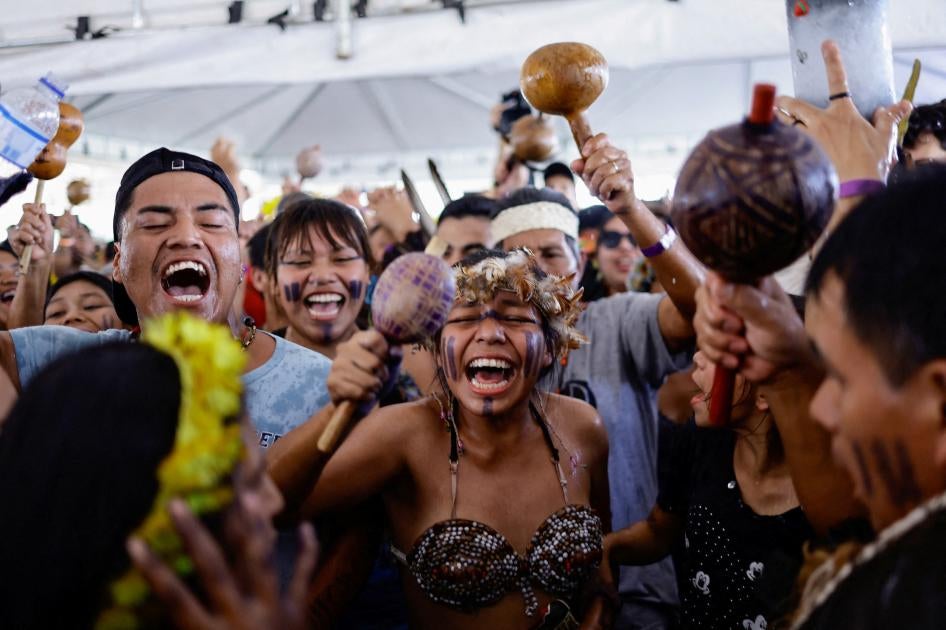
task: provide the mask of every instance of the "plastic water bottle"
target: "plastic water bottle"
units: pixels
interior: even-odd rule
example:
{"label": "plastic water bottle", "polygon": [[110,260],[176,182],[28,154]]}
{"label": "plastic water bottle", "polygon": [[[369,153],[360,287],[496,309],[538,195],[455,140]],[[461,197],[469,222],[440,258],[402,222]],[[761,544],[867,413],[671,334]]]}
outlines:
{"label": "plastic water bottle", "polygon": [[869,120],[876,107],[892,105],[895,101],[891,44],[887,26],[888,0],[785,0],[789,29],[795,96],[820,107],[826,107],[829,101],[826,73],[821,52],[821,43],[827,39],[834,39],[838,45],[844,60],[850,93],[859,111]]}
{"label": "plastic water bottle", "polygon": [[59,125],[59,101],[63,98],[66,86],[54,78],[51,74],[47,74],[32,87],[13,89],[0,97],[0,156],[24,170],[28,167],[56,133]]}

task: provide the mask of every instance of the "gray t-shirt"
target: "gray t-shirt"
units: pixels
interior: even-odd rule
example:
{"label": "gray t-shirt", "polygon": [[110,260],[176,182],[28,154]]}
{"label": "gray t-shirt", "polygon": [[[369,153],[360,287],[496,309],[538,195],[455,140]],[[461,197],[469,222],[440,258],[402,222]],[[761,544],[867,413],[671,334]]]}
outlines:
{"label": "gray t-shirt", "polygon": [[[590,303],[579,319],[576,327],[589,338],[590,343],[571,352],[559,382],[560,393],[586,401],[597,409],[609,433],[609,475],[613,529],[618,530],[646,518],[655,503],[658,489],[656,471],[658,425],[656,394],[666,375],[685,368],[690,360],[687,353],[671,354],[666,347],[658,323],[658,304],[664,296],[629,292]],[[656,602],[675,605],[677,599],[676,584],[671,560],[667,558],[653,565],[622,568],[619,587],[623,601]]]}
{"label": "gray t-shirt", "polygon": [[[276,345],[273,355],[261,366],[243,375],[248,414],[259,436],[259,445],[265,449],[290,430],[301,424],[330,401],[325,382],[332,363],[323,355],[272,335]],[[62,326],[38,326],[11,330],[10,334],[16,351],[16,361],[21,385],[25,386],[44,366],[57,358],[89,346],[132,340],[131,332],[122,330],[110,330],[93,334]]]}

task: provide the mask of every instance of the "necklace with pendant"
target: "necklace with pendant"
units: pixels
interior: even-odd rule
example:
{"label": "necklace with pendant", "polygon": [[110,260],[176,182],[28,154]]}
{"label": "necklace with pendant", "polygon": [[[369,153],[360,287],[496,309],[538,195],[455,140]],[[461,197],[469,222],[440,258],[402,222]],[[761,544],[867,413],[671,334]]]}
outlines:
{"label": "necklace with pendant", "polygon": [[257,327],[253,318],[247,315],[243,320],[243,325],[248,329],[241,341],[242,350],[245,350],[252,344],[255,339],[257,332]]}

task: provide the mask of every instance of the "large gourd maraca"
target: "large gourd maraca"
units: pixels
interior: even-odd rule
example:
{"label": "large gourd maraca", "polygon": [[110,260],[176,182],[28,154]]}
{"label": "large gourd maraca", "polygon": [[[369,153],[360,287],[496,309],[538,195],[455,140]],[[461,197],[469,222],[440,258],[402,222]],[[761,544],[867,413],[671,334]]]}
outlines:
{"label": "large gourd maraca", "polygon": [[554,128],[547,119],[541,116],[529,116],[520,117],[512,126],[508,137],[513,150],[514,157],[521,162],[543,162],[550,159],[559,149],[559,144]]}
{"label": "large gourd maraca", "polygon": [[[784,125],[774,119],[775,86],[762,84],[755,87],[751,115],[741,123],[714,130],[694,149],[682,167],[673,197],[672,219],[688,248],[704,264],[732,282],[750,284],[791,264],[812,246],[825,228],[835,205],[838,186],[837,175],[829,159],[812,138],[793,127]],[[710,399],[710,423],[718,425],[728,423],[732,402],[735,372],[718,364]]]}
{"label": "large gourd maraca", "polygon": [[564,116],[568,122],[579,150],[593,134],[584,113],[606,88],[609,80],[609,68],[602,54],[592,47],[581,43],[566,42],[546,45],[536,50],[525,60],[520,73],[520,88],[527,101],[538,110],[547,114]]}
{"label": "large gourd maraca", "polygon": [[[30,166],[27,170],[38,180],[34,202],[35,206],[42,203],[45,181],[53,179],[62,173],[66,165],[66,155],[68,148],[76,142],[84,129],[83,117],[79,109],[68,103],[59,101],[60,118],[59,125],[55,135]],[[33,245],[26,245],[20,257],[19,266],[21,275],[27,273],[30,263]]]}
{"label": "large gourd maraca", "polygon": [[[455,284],[452,272],[441,258],[421,253],[410,253],[395,259],[380,276],[374,290],[371,307],[373,325],[392,344],[413,343],[433,336],[444,324],[455,298]],[[355,411],[357,403],[352,401],[342,401],[319,438],[317,445],[321,452],[330,454]]]}

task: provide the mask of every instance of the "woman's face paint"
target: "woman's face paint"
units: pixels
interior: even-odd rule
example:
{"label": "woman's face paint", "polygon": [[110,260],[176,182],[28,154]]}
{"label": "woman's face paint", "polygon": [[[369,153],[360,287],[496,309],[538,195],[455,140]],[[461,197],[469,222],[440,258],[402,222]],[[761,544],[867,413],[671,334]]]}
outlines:
{"label": "woman's face paint", "polygon": [[550,360],[541,330],[542,322],[540,312],[530,303],[522,300],[513,292],[501,291],[484,303],[454,304],[442,332],[440,357],[449,388],[463,409],[478,416],[491,415],[495,417],[524,408],[536,384],[542,365]]}
{"label": "woman's face paint", "polygon": [[544,353],[542,334],[535,332],[525,332],[526,344],[526,352],[524,369],[527,376],[532,377],[537,377],[542,367],[542,357]]}
{"label": "woman's face paint", "polygon": [[280,257],[276,272],[276,283],[283,288],[279,295],[279,302],[288,319],[293,339],[300,343],[317,349],[346,339],[357,330],[357,318],[363,306],[369,275],[368,265],[357,250],[336,234],[334,247],[310,225],[307,233],[294,242],[290,242]]}
{"label": "woman's face paint", "polygon": [[450,379],[454,381],[458,380],[459,376],[459,369],[456,362],[455,353],[456,338],[453,336],[447,336],[442,339],[443,355],[442,359],[444,366],[445,372]]}
{"label": "woman's face paint", "polygon": [[364,282],[356,279],[349,282],[349,292],[352,300],[358,300],[362,299],[363,295]]}
{"label": "woman's face paint", "polygon": [[283,285],[284,294],[287,302],[298,302],[301,297],[301,288],[300,283],[296,282]]}

